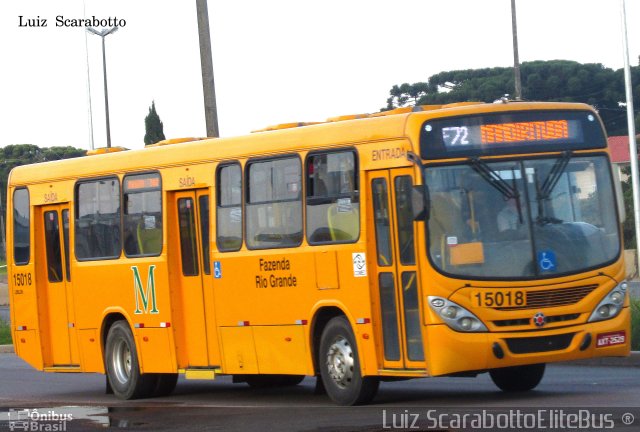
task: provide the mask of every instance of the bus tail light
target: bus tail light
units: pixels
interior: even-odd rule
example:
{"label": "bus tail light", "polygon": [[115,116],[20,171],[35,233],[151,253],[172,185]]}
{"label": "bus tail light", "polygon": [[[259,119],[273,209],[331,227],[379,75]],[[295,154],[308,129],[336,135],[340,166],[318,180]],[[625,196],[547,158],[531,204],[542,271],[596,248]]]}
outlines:
{"label": "bus tail light", "polygon": [[161,322],[160,325],[161,328],[169,328],[171,327],[171,323],[169,322]]}
{"label": "bus tail light", "polygon": [[589,318],[588,322],[593,322],[605,320],[613,318],[621,312],[627,292],[628,285],[626,281],[623,281],[611,290],[596,307]]}
{"label": "bus tail light", "polygon": [[432,310],[438,314],[448,326],[454,330],[464,332],[487,332],[488,330],[481,320],[472,313],[459,305],[444,298],[435,296],[428,296],[428,302]]}

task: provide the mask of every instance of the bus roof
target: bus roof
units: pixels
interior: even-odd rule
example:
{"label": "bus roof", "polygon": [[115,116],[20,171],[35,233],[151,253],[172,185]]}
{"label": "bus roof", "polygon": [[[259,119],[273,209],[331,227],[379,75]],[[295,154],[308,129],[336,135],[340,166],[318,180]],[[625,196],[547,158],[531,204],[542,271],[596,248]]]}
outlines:
{"label": "bus roof", "polygon": [[103,176],[124,172],[150,170],[163,167],[174,167],[188,164],[239,159],[261,155],[268,155],[335,146],[353,145],[364,142],[406,138],[415,139],[408,127],[427,118],[466,115],[482,112],[565,109],[570,110],[594,110],[589,105],[573,103],[535,102],[510,102],[497,104],[467,103],[398,109],[385,113],[333,117],[322,123],[301,123],[297,128],[295,123],[267,128],[248,135],[226,138],[195,139],[184,143],[184,139],[167,140],[166,145],[156,145],[137,150],[112,152],[77,158],[19,166],[12,170],[9,179],[10,187],[66,179]]}

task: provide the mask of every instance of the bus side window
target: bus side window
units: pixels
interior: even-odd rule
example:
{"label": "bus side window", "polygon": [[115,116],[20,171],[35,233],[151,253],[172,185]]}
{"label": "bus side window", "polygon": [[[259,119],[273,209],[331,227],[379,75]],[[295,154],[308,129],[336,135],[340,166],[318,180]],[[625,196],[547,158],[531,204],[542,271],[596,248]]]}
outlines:
{"label": "bus side window", "polygon": [[28,264],[30,259],[30,217],[29,192],[25,187],[21,189],[16,189],[13,196],[13,254],[15,264],[20,265]]}
{"label": "bus side window", "polygon": [[298,157],[286,157],[277,159],[263,160],[248,163],[246,171],[248,188],[247,192],[246,215],[246,237],[247,247],[255,249],[289,247],[300,246],[302,235],[301,163]]}
{"label": "bus side window", "polygon": [[120,229],[121,225],[120,210],[120,186],[117,178],[103,179],[78,183],[76,190],[75,250],[77,259],[83,260],[113,258],[118,258],[121,253],[121,246]]}
{"label": "bus side window", "polygon": [[307,181],[306,204],[307,213],[306,225],[309,244],[345,243],[354,242],[359,238],[360,226],[360,216],[358,182],[355,153],[351,151],[341,151],[338,152],[314,153],[307,158]]}
{"label": "bus side window", "polygon": [[222,252],[232,251],[236,251],[240,249],[242,244],[242,181],[241,168],[239,164],[234,164],[224,165],[219,167],[217,173],[217,214],[216,221],[217,225],[216,234],[217,236],[216,241],[218,250]]}
{"label": "bus side window", "polygon": [[160,175],[156,173],[126,175],[123,183],[124,209],[123,232],[125,253],[127,257],[146,256],[156,256],[161,253],[163,242],[162,233],[163,227],[161,182]]}

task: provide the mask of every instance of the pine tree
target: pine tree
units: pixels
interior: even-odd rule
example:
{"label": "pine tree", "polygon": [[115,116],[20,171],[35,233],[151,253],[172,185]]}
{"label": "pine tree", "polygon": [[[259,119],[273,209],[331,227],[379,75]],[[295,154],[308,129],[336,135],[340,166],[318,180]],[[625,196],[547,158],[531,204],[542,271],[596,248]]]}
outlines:
{"label": "pine tree", "polygon": [[152,101],[152,105],[149,109],[149,114],[145,118],[145,132],[144,141],[145,145],[153,144],[166,138],[163,132],[163,124],[159,116],[156,111],[155,105],[155,101]]}

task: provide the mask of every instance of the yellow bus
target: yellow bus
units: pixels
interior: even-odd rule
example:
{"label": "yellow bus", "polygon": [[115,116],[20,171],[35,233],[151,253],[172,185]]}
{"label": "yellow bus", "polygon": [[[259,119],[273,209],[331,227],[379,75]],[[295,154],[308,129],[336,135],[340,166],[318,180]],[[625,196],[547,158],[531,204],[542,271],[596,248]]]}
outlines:
{"label": "yellow bus", "polygon": [[375,396],[380,381],[437,376],[473,376],[486,371],[502,391],[526,391],[538,386],[547,363],[604,356],[626,356],[630,350],[630,312],[621,247],[619,200],[602,123],[593,108],[582,104],[504,102],[496,104],[469,103],[396,109],[387,113],[337,117],[318,124],[285,124],[235,138],[165,141],[141,150],[122,151],[14,168],[8,184],[8,255],[12,332],[16,353],[36,369],[52,372],[89,372],[106,374],[108,388],[122,399],[167,395],[174,389],[179,373],[193,379],[213,379],[223,374],[253,386],[297,385],[306,376],[315,376],[334,402],[345,405],[367,403]]}

